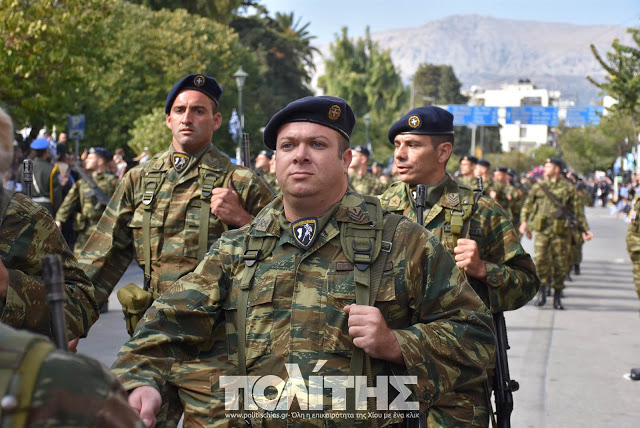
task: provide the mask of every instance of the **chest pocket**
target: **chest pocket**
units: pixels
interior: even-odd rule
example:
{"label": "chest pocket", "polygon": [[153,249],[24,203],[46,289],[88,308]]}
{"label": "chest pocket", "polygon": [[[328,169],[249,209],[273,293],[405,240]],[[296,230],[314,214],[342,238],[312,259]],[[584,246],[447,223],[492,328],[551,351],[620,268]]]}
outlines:
{"label": "chest pocket", "polygon": [[[150,225],[150,237],[151,261],[154,261],[158,259],[158,255],[162,245],[162,230],[164,222],[164,210],[156,209],[151,212]],[[134,245],[136,253],[136,258],[141,263],[144,259],[143,230],[143,215],[144,209],[141,204],[135,211],[131,220],[128,225],[131,231],[134,241]]]}
{"label": "chest pocket", "polygon": [[[246,341],[245,352],[247,368],[251,367],[259,357],[271,352],[272,332],[274,321],[274,311],[273,298],[276,280],[276,275],[271,274],[267,271],[264,275],[254,276],[254,284],[249,293],[249,297],[246,320]],[[225,314],[228,353],[229,359],[234,365],[238,366],[238,336],[236,328],[238,324],[237,316],[238,308],[238,288],[232,290],[231,295],[225,300],[223,307]]]}
{"label": "chest pocket", "polygon": [[[185,257],[198,258],[200,228],[202,223],[201,218],[201,204],[207,202],[200,199],[194,199],[190,201],[186,211],[185,219],[184,240],[185,238],[184,253]],[[215,242],[224,231],[220,220],[209,212],[209,222],[207,235],[209,244]]]}
{"label": "chest pocket", "polygon": [[[355,285],[353,271],[353,265],[347,261],[333,261],[327,275],[327,296],[325,308],[325,319],[323,331],[323,347],[324,352],[350,355],[354,346],[352,338],[348,335],[348,316],[344,313],[343,308],[348,305],[355,304]],[[385,265],[375,305],[382,313],[391,329],[394,325],[397,318],[388,316],[391,308],[397,307],[395,289],[396,275],[391,261]]]}

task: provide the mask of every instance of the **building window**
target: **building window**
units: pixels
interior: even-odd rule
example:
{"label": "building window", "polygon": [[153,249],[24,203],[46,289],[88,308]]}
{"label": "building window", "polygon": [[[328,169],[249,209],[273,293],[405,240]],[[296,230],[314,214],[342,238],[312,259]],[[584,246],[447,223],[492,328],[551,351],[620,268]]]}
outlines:
{"label": "building window", "polygon": [[541,106],[542,104],[542,98],[540,97],[525,97],[521,99],[521,106]]}

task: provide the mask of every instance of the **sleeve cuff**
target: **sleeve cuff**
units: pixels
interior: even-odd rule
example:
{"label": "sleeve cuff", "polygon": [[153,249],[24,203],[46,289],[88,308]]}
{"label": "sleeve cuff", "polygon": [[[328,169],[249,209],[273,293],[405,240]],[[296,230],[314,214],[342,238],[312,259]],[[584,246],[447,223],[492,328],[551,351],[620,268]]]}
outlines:
{"label": "sleeve cuff", "polygon": [[494,263],[489,262],[485,262],[487,273],[487,278],[486,282],[490,287],[497,288],[503,286],[504,282],[504,274],[500,266]]}

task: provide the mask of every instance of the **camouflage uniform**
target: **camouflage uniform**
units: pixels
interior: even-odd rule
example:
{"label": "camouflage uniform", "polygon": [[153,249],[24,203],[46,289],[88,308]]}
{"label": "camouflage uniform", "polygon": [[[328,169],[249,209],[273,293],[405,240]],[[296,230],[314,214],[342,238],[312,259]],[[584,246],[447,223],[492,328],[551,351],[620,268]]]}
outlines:
{"label": "camouflage uniform", "polygon": [[64,272],[66,300],[65,306],[67,329],[70,338],[76,338],[84,335],[98,318],[98,309],[92,285],[69,249],[62,235],[47,210],[21,193],[13,193],[1,188],[0,204],[8,204],[0,228],[0,257],[9,274],[9,280],[6,299],[0,301],[1,322],[16,328],[26,329],[49,336],[52,334],[45,287],[42,277],[42,257],[48,254],[60,254],[64,261],[63,274]]}
{"label": "camouflage uniform", "polygon": [[350,188],[357,193],[367,195],[376,195],[381,194],[384,190],[384,186],[377,177],[372,174],[368,172],[361,176],[357,174],[349,174],[349,180]]}
{"label": "camouflage uniform", "polygon": [[[7,408],[0,409],[0,421],[4,427],[12,422],[17,423],[17,418],[24,418],[27,427],[87,427],[91,426],[121,428],[126,427],[142,428],[144,425],[135,412],[129,405],[125,391],[112,373],[103,364],[86,356],[55,350],[52,344],[43,337],[24,331],[18,331],[0,323],[0,354],[11,352],[12,358],[22,362],[18,367],[1,367],[0,371],[14,379],[21,371],[20,384],[20,391],[33,388],[31,395],[26,397],[11,392],[11,385],[8,391],[0,391],[3,395],[3,408],[8,395],[18,399],[18,409],[14,412]],[[31,381],[29,372],[33,373],[37,369],[37,373]],[[40,352],[44,354],[40,363],[37,356]]]}
{"label": "camouflage uniform", "polygon": [[[56,214],[56,220],[65,223],[72,214],[75,213],[74,229],[77,233],[74,249],[74,254],[78,256],[84,245],[95,228],[103,212],[106,207],[100,203],[95,195],[92,186],[84,179],[82,178],[73,185]],[[106,172],[92,174],[92,178],[100,190],[102,190],[106,196],[110,198],[114,192],[118,184],[118,179],[113,174]]]}
{"label": "camouflage uniform", "polygon": [[[581,232],[575,227],[571,229],[572,242],[571,240],[570,267],[572,266],[576,268],[576,273],[579,274],[579,266],[582,261],[582,253],[584,242],[585,242]],[[585,217],[585,207],[588,202],[588,193],[586,190],[576,187],[576,192],[578,215],[580,217]]]}
{"label": "camouflage uniform", "polygon": [[638,298],[640,298],[640,223],[639,219],[640,207],[640,198],[635,204],[633,209],[632,220],[629,226],[626,239],[626,245],[630,258],[633,263],[633,276]]}
{"label": "camouflage uniform", "polygon": [[[192,358],[201,349],[210,349],[212,329],[224,312],[226,323],[229,360],[236,366],[238,359],[238,289],[246,266],[242,258],[249,235],[275,237],[277,244],[272,253],[258,263],[250,288],[246,326],[246,365],[249,376],[273,375],[288,379],[285,363],[297,364],[303,376],[348,375],[353,347],[343,307],[355,302],[354,266],[346,260],[341,243],[340,225],[345,222],[364,225],[371,224],[369,212],[361,196],[349,192],[318,221],[318,238],[306,252],[294,244],[290,223],[284,218],[282,197],[278,197],[247,226],[237,231],[225,233],[194,272],[184,277],[154,303],[130,341],[121,350],[112,369],[127,389],[148,385],[161,389],[173,361]],[[468,285],[452,259],[431,233],[402,218],[396,230],[376,299],[376,306],[381,310],[399,342],[406,367],[372,359],[372,375],[404,374],[417,376],[417,384],[413,386],[421,411],[425,411],[444,393],[481,376],[495,351],[490,316],[485,307]],[[299,419],[290,414],[288,419],[264,419],[265,426],[319,426],[340,424],[340,419]],[[456,369],[451,368],[451,348],[456,348]],[[222,393],[218,384],[211,383],[212,393]],[[327,360],[317,371],[319,360]]]}
{"label": "camouflage uniform", "polygon": [[[472,217],[469,226],[469,238],[477,242],[481,258],[485,263],[487,271],[487,284],[474,278],[467,278],[476,292],[493,313],[517,309],[523,306],[534,297],[540,285],[533,262],[529,254],[522,248],[515,230],[505,211],[491,198],[483,196],[478,201],[478,206]],[[430,208],[424,212],[424,226],[437,237],[453,256],[456,244],[452,235],[450,213],[468,210],[473,203],[474,193],[469,187],[458,184],[447,175],[443,181],[429,190],[426,203]],[[472,426],[488,426],[488,407],[478,404],[486,402],[484,387],[480,382],[468,388],[446,396],[440,402],[445,410],[430,414],[428,426],[460,426],[464,423],[468,423]],[[417,213],[414,200],[410,195],[409,184],[397,182],[380,197],[383,208],[391,212],[404,215],[417,222]]]}
{"label": "camouflage uniform", "polygon": [[561,178],[557,180],[546,179],[541,182],[534,184],[526,199],[521,212],[521,220],[527,222],[527,229],[535,231],[534,246],[534,259],[538,274],[544,285],[549,281],[554,289],[559,290],[564,289],[564,280],[570,269],[568,256],[570,248],[570,231],[567,222],[564,218],[553,216],[559,210],[540,187],[543,183],[560,203],[567,207],[577,218],[578,222],[585,230],[589,229],[584,214],[584,210],[580,210],[574,187],[569,181]]}
{"label": "camouflage uniform", "polygon": [[[164,177],[153,199],[150,234],[151,254],[151,274],[150,289],[157,295],[164,291],[173,283],[186,274],[194,270],[197,264],[202,186],[202,174],[214,174],[222,179],[226,170],[245,210],[254,216],[273,198],[271,193],[253,171],[232,164],[227,156],[211,144],[193,156],[185,170],[180,175],[174,168],[171,160],[173,148],[155,155],[150,161],[129,171],[117,189],[96,228],[79,256],[80,263],[87,267],[87,272],[95,286],[98,303],[102,305],[107,299],[133,259],[144,269],[143,220],[144,205],[142,201],[145,175],[152,171],[160,171]],[[189,388],[190,371],[197,365],[183,367],[177,365],[169,381],[184,388]],[[214,243],[227,228],[219,219],[209,212],[210,219],[207,248]],[[206,363],[214,373],[224,361],[211,360]],[[170,409],[169,419],[179,418],[180,409]],[[224,341],[224,331],[220,334],[214,332],[214,336]],[[175,394],[165,389],[164,394]],[[191,405],[183,402],[183,406],[187,407]]]}
{"label": "camouflage uniform", "polygon": [[273,190],[274,194],[276,194],[280,192],[280,187],[277,181],[276,175],[272,173],[269,171],[265,172],[260,172],[260,174],[267,185]]}
{"label": "camouflage uniform", "polygon": [[513,220],[512,207],[512,200],[509,199],[513,197],[512,196],[510,186],[498,181],[493,181],[491,190],[495,191],[496,194],[494,199],[504,210],[507,214],[509,220]]}

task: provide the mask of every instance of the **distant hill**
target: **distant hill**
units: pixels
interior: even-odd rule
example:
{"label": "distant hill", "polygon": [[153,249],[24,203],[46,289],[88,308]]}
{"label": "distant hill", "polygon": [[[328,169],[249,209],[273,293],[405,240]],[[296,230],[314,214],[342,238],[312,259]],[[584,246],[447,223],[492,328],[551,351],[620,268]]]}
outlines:
{"label": "distant hill", "polygon": [[[420,63],[451,64],[464,89],[477,85],[486,89],[497,89],[504,83],[514,83],[521,79],[530,79],[537,87],[552,90],[561,90],[563,98],[572,100],[579,104],[596,104],[599,100],[598,89],[586,80],[586,74],[602,81],[603,70],[590,51],[589,44],[594,43],[602,55],[611,50],[611,42],[617,37],[625,44],[634,45],[625,27],[608,25],[584,26],[570,24],[500,19],[477,15],[456,15],[428,22],[420,27],[389,30],[372,34],[372,39],[382,47],[391,49],[392,60],[407,83]],[[324,73],[324,61],[318,55],[316,63],[318,76]],[[318,47],[325,57],[329,55],[329,44]]]}

